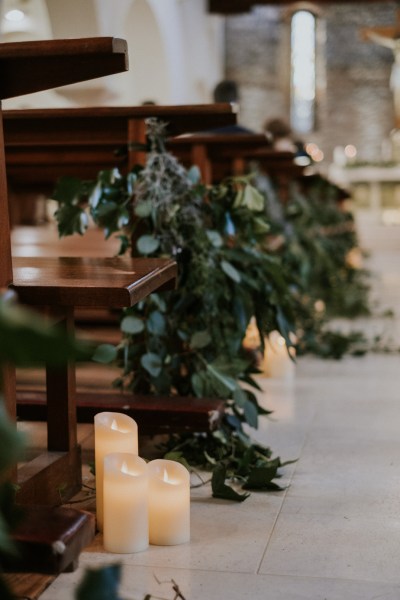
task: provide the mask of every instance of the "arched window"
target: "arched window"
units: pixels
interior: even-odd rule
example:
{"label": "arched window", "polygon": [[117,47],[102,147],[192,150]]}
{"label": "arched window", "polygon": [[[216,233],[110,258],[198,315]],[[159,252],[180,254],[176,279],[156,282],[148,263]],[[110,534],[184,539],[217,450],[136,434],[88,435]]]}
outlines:
{"label": "arched window", "polygon": [[309,10],[297,10],[292,14],[291,21],[290,52],[291,56],[290,95],[290,119],[292,128],[299,133],[308,133],[315,129],[316,113],[316,38],[316,16]]}

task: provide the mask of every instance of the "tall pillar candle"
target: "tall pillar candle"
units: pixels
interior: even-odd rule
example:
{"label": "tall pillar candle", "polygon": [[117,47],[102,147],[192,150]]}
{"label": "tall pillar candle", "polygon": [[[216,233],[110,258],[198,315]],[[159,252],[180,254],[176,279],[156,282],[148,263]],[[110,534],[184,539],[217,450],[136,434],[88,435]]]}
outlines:
{"label": "tall pillar candle", "polygon": [[95,459],[96,481],[96,508],[97,526],[100,532],[103,530],[103,469],[104,457],[108,454],[119,452],[138,454],[138,434],[136,422],[130,417],[121,413],[105,412],[95,414]]}
{"label": "tall pillar candle", "polygon": [[158,459],[148,462],[149,484],[149,535],[150,543],[156,545],[175,545],[185,543],[190,540],[190,475],[187,469],[180,463],[168,460]]}
{"label": "tall pillar candle", "polygon": [[105,551],[116,553],[132,553],[142,551],[148,547],[149,541],[148,508],[148,474],[146,462],[141,458],[132,454],[124,453],[115,453],[107,455],[104,459],[103,500],[104,519],[103,538]]}

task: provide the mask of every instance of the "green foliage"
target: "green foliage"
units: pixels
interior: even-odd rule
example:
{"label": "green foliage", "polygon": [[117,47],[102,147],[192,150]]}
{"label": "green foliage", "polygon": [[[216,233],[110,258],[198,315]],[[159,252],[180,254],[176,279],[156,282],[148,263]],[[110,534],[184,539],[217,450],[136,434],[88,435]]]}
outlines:
{"label": "green foliage", "polygon": [[122,599],[118,592],[121,576],[121,564],[115,564],[99,569],[86,569],[84,577],[76,590],[76,600],[122,600]]}
{"label": "green foliage", "polygon": [[[162,127],[152,121],[149,127],[150,152],[146,164],[125,176],[116,171],[100,173],[96,181],[66,186],[60,182],[56,194],[60,207],[56,214],[61,235],[71,233],[71,222],[64,220],[64,207],[78,207],[84,216],[75,222],[80,233],[80,222],[90,218],[109,235],[118,231],[122,252],[127,250],[132,239],[131,253],[135,256],[174,257],[178,264],[179,278],[177,290],[162,294],[156,293],[124,312],[121,320],[122,340],[118,347],[118,361],[122,368],[121,376],[114,382],[115,386],[146,394],[218,397],[226,401],[227,417],[217,432],[172,441],[166,451],[182,452],[189,463],[211,467],[224,462],[229,477],[236,477],[241,468],[244,483],[256,489],[278,489],[271,479],[278,476],[279,458],[271,462],[268,449],[253,446],[243,430],[243,423],[257,428],[259,416],[265,414],[251,388],[257,388],[253,360],[243,349],[242,344],[250,320],[254,315],[262,345],[265,334],[279,330],[289,347],[293,345],[292,335],[296,328],[302,331],[299,346],[304,352],[324,342],[326,354],[337,356],[349,349],[339,336],[328,335],[323,330],[324,319],[315,307],[322,300],[330,314],[346,308],[348,314],[364,309],[366,289],[354,269],[347,268],[346,256],[356,242],[351,215],[339,210],[331,187],[321,178],[306,190],[294,189],[288,207],[271,207],[271,199],[259,183],[254,187],[251,177],[230,178],[218,185],[205,187],[201,184],[196,170],[186,170],[163,148]],[[231,458],[244,454],[240,464]],[[353,291],[343,293],[344,286]]]}
{"label": "green foliage", "polygon": [[[229,179],[218,186],[206,187],[200,184],[197,171],[184,169],[173,156],[164,151],[158,126],[153,123],[150,129],[150,152],[146,165],[125,177],[114,171],[107,177],[103,171],[96,182],[72,186],[75,194],[62,195],[63,185],[59,184],[56,196],[61,207],[72,202],[108,232],[115,226],[115,220],[105,220],[104,215],[111,215],[116,205],[135,215],[130,223],[124,225],[123,234],[136,240],[131,250],[135,256],[174,256],[179,266],[179,284],[177,290],[163,295],[155,294],[124,312],[120,325],[124,336],[119,348],[119,359],[123,372],[114,385],[142,393],[169,395],[217,396],[226,400],[229,409],[239,421],[256,427],[261,410],[254,394],[241,388],[242,381],[254,386],[254,366],[241,347],[250,318],[255,315],[261,333],[278,329],[287,340],[294,327],[292,294],[279,257],[272,257],[263,247],[265,232],[271,228],[264,214],[264,199],[247,178]],[[57,214],[61,234],[69,233],[70,223],[63,222],[60,209]],[[98,218],[98,206],[103,206],[102,219]]]}
{"label": "green foliage", "polygon": [[214,468],[213,472],[211,486],[212,484],[212,493],[213,497],[223,499],[231,500],[241,502],[245,500],[250,495],[247,493],[241,494],[235,491],[232,487],[228,486],[225,482],[226,478],[226,468],[224,464],[220,463]]}
{"label": "green foliage", "polygon": [[271,450],[260,444],[254,442],[243,432],[242,423],[233,413],[225,421],[219,429],[213,432],[191,435],[192,434],[173,435],[161,448],[167,459],[179,461],[188,466],[212,471],[212,493],[214,497],[241,502],[248,498],[247,494],[241,494],[227,484],[227,480],[240,484],[244,490],[273,491],[280,491],[284,489],[272,480],[279,478],[279,469],[293,461],[282,463],[279,457],[272,458]]}
{"label": "green foliage", "polygon": [[301,181],[292,184],[288,203],[284,206],[278,201],[274,188],[264,176],[258,175],[256,182],[266,199],[266,210],[272,225],[267,247],[280,257],[287,271],[291,273],[293,295],[296,300],[296,319],[299,355],[310,352],[326,358],[340,358],[347,353],[358,354],[366,351],[368,344],[362,333],[356,332],[347,335],[329,331],[328,325],[331,318],[337,316],[351,318],[370,314],[369,295],[369,273],[361,267],[362,254],[359,249],[353,217],[344,207],[342,201],[342,190],[321,176],[317,175],[304,177]]}

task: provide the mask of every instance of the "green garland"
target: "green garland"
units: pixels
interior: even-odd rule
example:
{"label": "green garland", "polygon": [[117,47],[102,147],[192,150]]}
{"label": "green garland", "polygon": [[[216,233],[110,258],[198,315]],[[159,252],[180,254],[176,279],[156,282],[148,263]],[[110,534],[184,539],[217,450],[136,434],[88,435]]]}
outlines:
{"label": "green garland", "polygon": [[[152,295],[124,313],[121,320],[122,340],[117,348],[109,348],[103,360],[116,359],[123,369],[114,386],[142,393],[224,398],[228,415],[219,430],[203,435],[173,437],[163,450],[180,460],[190,460],[192,465],[211,468],[222,464],[227,473],[246,485],[267,489],[278,474],[280,459],[272,459],[269,447],[262,450],[244,433],[243,424],[257,428],[259,416],[269,414],[257,401],[254,358],[242,348],[250,318],[255,317],[263,350],[264,336],[275,330],[279,330],[289,347],[293,345],[292,333],[301,333],[297,348],[300,352],[323,343],[331,349],[326,354],[338,356],[344,351],[344,344],[327,338],[315,303],[322,300],[329,304],[332,289],[342,290],[344,279],[340,278],[327,289],[327,280],[321,285],[318,278],[343,271],[347,250],[354,246],[355,240],[348,215],[342,215],[333,201],[319,207],[318,200],[297,192],[284,212],[277,217],[269,210],[263,190],[252,185],[253,176],[228,179],[215,186],[202,186],[197,168],[186,170],[163,146],[163,126],[152,119],[149,124],[150,151],[145,165],[123,175],[116,170],[100,172],[95,182],[61,179],[53,196],[60,203],[56,215],[60,235],[83,234],[90,219],[104,229],[106,237],[117,233],[121,244],[120,254],[131,251],[132,255],[156,257],[173,256],[178,263],[179,281],[177,291]],[[213,495],[222,495],[220,470],[213,482]],[[280,239],[276,249],[271,246]]]}
{"label": "green garland", "polygon": [[339,358],[348,353],[359,355],[365,353],[370,345],[362,332],[357,331],[347,334],[330,330],[329,321],[335,317],[353,318],[371,315],[369,300],[369,272],[362,267],[362,253],[359,248],[352,214],[344,208],[342,190],[320,175],[307,176],[291,185],[288,203],[284,206],[280,203],[275,189],[268,178],[258,173],[255,181],[257,187],[266,199],[266,212],[272,223],[272,234],[269,249],[280,256],[285,267],[291,273],[293,293],[297,300],[297,354],[312,353],[324,358]]}

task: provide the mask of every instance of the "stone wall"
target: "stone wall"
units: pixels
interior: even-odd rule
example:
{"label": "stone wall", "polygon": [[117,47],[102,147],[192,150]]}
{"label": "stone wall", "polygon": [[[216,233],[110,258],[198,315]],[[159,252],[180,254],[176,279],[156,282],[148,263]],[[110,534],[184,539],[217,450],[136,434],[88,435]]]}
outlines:
{"label": "stone wall", "polygon": [[[393,99],[389,84],[393,55],[391,50],[361,39],[360,30],[364,27],[392,25],[395,19],[396,2],[357,4],[350,2],[346,4],[328,4],[320,14],[322,37],[319,48],[320,68],[319,76],[320,84],[316,130],[307,136],[307,141],[314,141],[320,145],[328,161],[332,159],[333,147],[354,144],[358,151],[358,160],[380,161],[382,141],[387,138],[394,125]],[[288,87],[289,47],[287,8],[259,6],[248,14],[226,17],[226,77],[237,81],[240,87],[240,123],[260,132],[266,119],[279,116],[289,121]]]}

